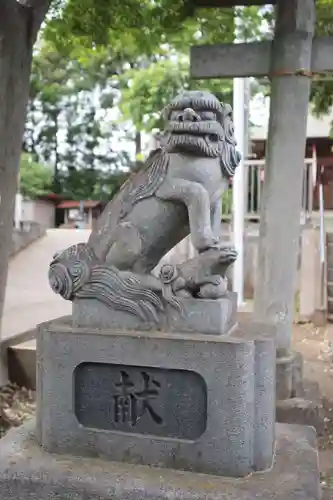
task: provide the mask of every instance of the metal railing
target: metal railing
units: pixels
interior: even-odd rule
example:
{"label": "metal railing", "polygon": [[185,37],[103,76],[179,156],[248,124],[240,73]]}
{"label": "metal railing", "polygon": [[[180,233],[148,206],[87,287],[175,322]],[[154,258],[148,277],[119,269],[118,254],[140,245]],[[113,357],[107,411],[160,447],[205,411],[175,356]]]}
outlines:
{"label": "metal railing", "polygon": [[[259,221],[260,217],[260,207],[263,189],[264,175],[265,160],[246,160],[245,163],[245,219],[252,221]],[[301,219],[303,223],[311,218],[313,207],[313,193],[315,185],[314,183],[316,164],[316,160],[311,158],[306,158],[304,165],[303,185],[302,200]],[[232,211],[232,185],[224,194],[222,201],[222,218],[225,220],[231,219]]]}
{"label": "metal railing", "polygon": [[319,201],[320,223],[320,281],[320,309],[323,311],[327,309],[327,305],[326,286],[327,286],[326,279],[326,233],[325,229],[324,206],[323,178],[324,170],[321,166],[319,177]]}

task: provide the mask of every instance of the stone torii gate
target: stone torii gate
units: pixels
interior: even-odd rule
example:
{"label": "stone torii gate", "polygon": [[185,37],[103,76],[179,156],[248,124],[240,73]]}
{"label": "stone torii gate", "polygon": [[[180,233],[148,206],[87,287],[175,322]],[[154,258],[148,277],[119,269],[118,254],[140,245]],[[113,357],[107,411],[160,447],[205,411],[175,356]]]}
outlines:
{"label": "stone torii gate", "polygon": [[276,21],[273,41],[191,47],[191,76],[198,79],[244,77],[269,77],[271,82],[270,117],[266,152],[265,181],[261,205],[260,226],[259,262],[255,296],[255,319],[275,322],[277,329],[277,399],[288,399],[292,393],[292,372],[293,356],[291,348],[291,338],[300,229],[300,217],[307,121],[311,80],[312,76],[333,71],[333,37],[315,38],[315,0],[278,0],[274,1],[256,0],[196,0],[196,7],[223,7],[241,5],[251,5],[276,4]]}

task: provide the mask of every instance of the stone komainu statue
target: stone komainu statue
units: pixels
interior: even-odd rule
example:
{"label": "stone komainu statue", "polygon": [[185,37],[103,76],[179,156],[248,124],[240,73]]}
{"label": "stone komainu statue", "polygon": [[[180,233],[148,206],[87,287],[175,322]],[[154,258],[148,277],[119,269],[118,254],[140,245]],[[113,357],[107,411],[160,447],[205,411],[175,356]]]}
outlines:
{"label": "stone komainu statue", "polygon": [[[220,103],[211,93],[199,91],[188,91],[177,96],[164,111],[165,129],[161,147],[151,153],[143,168],[126,181],[119,192],[107,205],[89,239],[88,243],[74,246],[56,255],[50,266],[49,277],[53,290],[69,300],[93,297],[105,302],[112,308],[125,310],[142,317],[153,316],[156,321],[165,301],[177,307],[179,303],[176,296],[200,296],[204,286],[211,285],[216,288],[211,294],[215,299],[221,295],[216,291],[221,289],[221,273],[210,272],[216,263],[224,262],[224,269],[236,259],[236,252],[229,248],[223,248],[219,242],[221,214],[221,197],[240,160],[240,155],[236,149],[231,107]],[[194,247],[199,252],[200,266],[206,271],[198,278],[198,260],[193,265],[194,278],[187,265],[186,279],[182,274],[181,267],[163,266],[159,279],[150,274],[163,256],[190,232]],[[205,256],[208,252],[209,265],[205,264]]]}

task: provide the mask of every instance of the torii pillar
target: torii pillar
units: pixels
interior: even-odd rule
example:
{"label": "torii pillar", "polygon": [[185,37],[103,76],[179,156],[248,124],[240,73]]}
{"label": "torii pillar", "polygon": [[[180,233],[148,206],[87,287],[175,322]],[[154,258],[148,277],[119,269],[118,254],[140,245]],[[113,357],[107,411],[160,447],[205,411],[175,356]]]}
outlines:
{"label": "torii pillar", "polygon": [[262,0],[194,0],[198,7],[228,6],[270,3],[276,3],[276,23],[274,40],[248,43],[195,46],[191,48],[191,76],[197,79],[270,76],[271,84],[271,95],[269,129],[267,145],[264,189],[261,204],[259,260],[255,297],[255,319],[272,322],[277,326],[277,399],[288,399],[292,394],[292,371],[294,358],[291,348],[291,341],[298,254],[299,249],[301,203],[306,137],[306,130],[312,74],[333,72],[333,37],[314,38],[315,22],[315,0],[279,0],[270,2]]}
{"label": "torii pillar", "polygon": [[300,221],[307,120],[308,114],[312,64],[312,51],[315,23],[315,0],[278,0],[276,11],[276,24],[271,56],[271,87],[270,112],[266,152],[265,177],[260,216],[260,237],[257,279],[255,289],[254,314],[256,319],[272,321],[277,327],[277,393],[278,399],[290,398],[292,391],[292,360],[291,341],[293,321],[300,234]]}

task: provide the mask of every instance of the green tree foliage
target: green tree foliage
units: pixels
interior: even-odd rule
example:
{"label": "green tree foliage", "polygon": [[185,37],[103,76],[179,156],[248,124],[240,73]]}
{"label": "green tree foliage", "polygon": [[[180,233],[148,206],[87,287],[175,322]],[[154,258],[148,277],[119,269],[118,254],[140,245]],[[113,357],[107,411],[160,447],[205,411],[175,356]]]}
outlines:
{"label": "green tree foliage", "polygon": [[[232,43],[234,39],[235,25],[235,13],[233,9],[201,9],[194,12],[192,16],[186,19],[176,33],[169,33],[168,37],[164,44],[160,44],[154,57],[147,58],[132,66],[120,79],[120,88],[122,92],[122,96],[120,105],[124,119],[133,121],[137,130],[148,131],[162,126],[161,111],[171,98],[181,91],[188,89],[207,89],[214,93],[221,101],[232,102],[232,81],[219,79],[214,80],[194,81],[190,79],[189,56],[190,46],[197,44]],[[241,35],[244,39],[257,39],[263,36],[261,28],[265,13],[256,7],[247,7],[241,11],[242,22]],[[165,41],[162,35],[160,40]]]}
{"label": "green tree foliage", "polygon": [[72,198],[83,197],[88,198],[110,196],[124,174],[123,167],[133,167],[127,154],[114,152],[111,146],[119,127],[117,114],[109,115],[119,104],[123,113],[121,127],[136,143],[136,154],[141,155],[141,132],[159,125],[159,113],[172,96],[190,84],[188,77],[188,54],[190,45],[197,39],[206,42],[217,40],[232,41],[234,29],[233,10],[208,11],[199,18],[189,18],[188,4],[169,0],[138,2],[130,0],[117,4],[100,1],[74,2],[70,0],[62,6],[62,2],[54,2],[44,34],[42,47],[35,57],[32,72],[30,97],[24,147],[37,160],[50,163],[54,170],[54,191]]}
{"label": "green tree foliage", "polygon": [[23,196],[31,199],[50,193],[52,185],[52,169],[48,166],[34,161],[32,157],[24,153],[21,158],[20,167],[20,190]]}
{"label": "green tree foliage", "polygon": [[114,53],[123,56],[134,55],[139,56],[143,54],[153,55],[157,46],[172,34],[177,33],[183,22],[194,13],[193,2],[186,0],[118,0],[111,2],[107,0],[85,0],[78,2],[74,0],[63,2],[59,1],[54,5],[54,9],[45,32],[47,39],[51,40],[62,50],[71,50],[78,45],[78,40],[81,46],[90,47],[97,45],[112,46]]}
{"label": "green tree foliage", "polygon": [[[224,8],[196,9],[193,0],[118,0],[111,2],[107,0],[69,0],[65,2],[61,0],[53,0],[53,7],[45,32],[45,38],[52,41],[60,50],[68,53],[74,50],[78,46],[88,48],[95,48],[99,46],[111,46],[114,54],[122,58],[156,55],[161,47],[166,43],[183,51],[190,44],[201,38],[206,43],[215,43],[219,41],[232,41],[234,34],[234,10],[230,8]],[[242,18],[242,34],[244,39],[257,38],[261,33],[258,22],[258,16],[264,15],[259,8],[251,6],[244,9],[239,13]]]}
{"label": "green tree foliage", "polygon": [[188,60],[182,60],[163,59],[152,63],[146,68],[135,69],[127,71],[122,79],[123,85],[120,106],[124,119],[132,121],[137,130],[149,132],[154,129],[161,129],[163,126],[163,118],[161,112],[168,102],[178,93],[182,90],[190,89],[207,89],[213,92],[222,101],[231,103],[232,97],[232,81],[226,80],[191,81],[189,77],[189,64]]}
{"label": "green tree foliage", "polygon": [[24,150],[32,155],[37,161],[46,162],[52,166],[54,174],[53,183],[53,191],[69,198],[101,198],[108,197],[113,193],[117,175],[122,176],[122,168],[131,164],[126,153],[115,151],[112,146],[112,138],[119,128],[108,118],[108,114],[113,108],[117,89],[109,78],[110,74],[113,70],[108,61],[94,58],[84,64],[74,59],[67,59],[47,43],[35,57],[32,70],[29,106],[24,141]]}
{"label": "green tree foliage", "polygon": [[[72,198],[109,196],[117,187],[116,179],[125,176],[123,166],[132,167],[128,155],[114,152],[111,145],[120,125],[136,144],[137,158],[141,157],[141,133],[162,128],[161,111],[175,94],[187,88],[204,88],[213,92],[223,101],[231,102],[233,81],[221,80],[191,81],[189,74],[189,48],[195,44],[231,43],[234,39],[235,25],[235,9],[193,9],[193,2],[185,0],[143,0],[127,0],[112,2],[105,0],[62,1],[55,0],[44,33],[44,44],[34,63],[28,123],[25,138],[25,149],[41,160],[51,162],[54,167],[54,190]],[[274,23],[272,9],[263,10],[252,6],[236,12],[241,16],[240,36],[247,41],[271,36]],[[331,82],[320,82],[313,86],[312,99],[318,112],[326,111],[331,103],[333,92],[328,92]],[[317,33],[329,34],[332,25],[327,9],[333,0],[318,0]],[[109,115],[119,106],[122,115]],[[262,28],[266,21],[266,31]]]}
{"label": "green tree foliage", "polygon": [[30,91],[27,114],[27,119],[25,131],[23,149],[37,160],[42,162],[46,162],[52,165],[54,170],[54,191],[58,191],[56,186],[58,182],[59,158],[59,124],[62,106],[66,98],[70,96],[71,90],[67,85],[69,77],[67,63],[59,54],[42,50],[38,56],[34,58],[31,74],[30,87]]}
{"label": "green tree foliage", "polygon": [[[314,110],[317,115],[325,114],[333,107],[333,85],[332,74],[330,79],[314,79],[311,91],[311,100],[313,104]],[[317,12],[316,35],[319,36],[333,36],[333,0],[317,0]]]}

